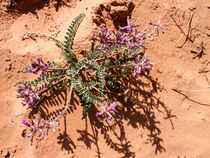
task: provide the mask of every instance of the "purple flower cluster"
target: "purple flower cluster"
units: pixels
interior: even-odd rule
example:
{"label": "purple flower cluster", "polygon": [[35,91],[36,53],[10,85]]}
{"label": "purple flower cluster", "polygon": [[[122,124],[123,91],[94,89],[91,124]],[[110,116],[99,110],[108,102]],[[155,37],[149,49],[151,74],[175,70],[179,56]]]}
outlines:
{"label": "purple flower cluster", "polygon": [[131,22],[128,16],[127,18],[127,26],[123,27],[120,27],[119,31],[125,31],[126,36],[127,37],[123,40],[128,43],[130,49],[133,50],[136,48],[143,47],[145,46],[143,44],[142,41],[143,40],[147,39],[145,37],[145,32],[141,31],[137,31],[139,30],[135,29],[141,25],[134,25],[132,24],[136,21],[135,20],[134,18]]}
{"label": "purple flower cluster", "polygon": [[107,118],[107,120],[111,120],[112,118],[112,117],[111,113],[115,113],[114,112],[116,108],[116,104],[114,103],[110,104],[109,102],[104,105],[98,105],[98,107],[102,109],[102,111],[97,113],[96,112],[96,117],[101,116],[99,115],[105,114]]}
{"label": "purple flower cluster", "polygon": [[144,46],[142,41],[146,39],[145,36],[145,32],[139,31],[136,28],[140,26],[141,25],[133,25],[135,19],[131,21],[130,20],[128,16],[127,19],[127,23],[128,25],[124,27],[119,27],[119,29],[117,32],[110,30],[109,32],[107,28],[101,28],[101,32],[99,33],[98,38],[96,35],[93,39],[98,41],[102,44],[101,45],[99,48],[99,50],[105,50],[103,51],[111,50],[112,47],[116,45],[120,48],[123,48],[123,46],[128,46],[128,47],[131,52],[137,48],[141,47],[145,47]]}
{"label": "purple flower cluster", "polygon": [[32,61],[31,66],[28,71],[30,73],[36,73],[40,70],[42,70],[42,72],[38,78],[43,79],[45,74],[45,71],[49,68],[49,64],[44,63],[42,59],[43,58],[38,58],[36,63],[36,61]]}
{"label": "purple flower cluster", "polygon": [[147,56],[140,60],[140,56],[136,56],[136,63],[133,63],[131,64],[135,71],[136,77],[138,78],[142,72],[143,73],[146,75],[148,75],[148,71],[152,70],[153,69],[152,65],[150,65],[149,61],[149,57]]}
{"label": "purple flower cluster", "polygon": [[107,28],[101,28],[101,32],[99,33],[98,37],[96,36],[92,39],[100,41],[101,45],[98,49],[101,50],[105,50],[109,49],[113,46],[113,42],[114,42],[112,38],[110,36],[112,35],[113,31],[110,30],[109,32]]}
{"label": "purple flower cluster", "polygon": [[151,22],[150,21],[150,25],[154,26],[152,33],[155,35],[159,35],[159,27],[161,31],[164,35],[165,31],[163,28],[164,25],[168,25],[166,24],[161,24],[160,19],[161,21],[161,17],[159,17],[158,22],[159,23],[155,24]]}
{"label": "purple flower cluster", "polygon": [[19,86],[17,91],[18,93],[17,98],[23,98],[23,101],[21,102],[23,106],[28,105],[26,104],[33,106],[36,102],[39,98],[40,99],[38,95],[38,89],[37,87],[33,88],[28,86],[24,83],[20,86]]}
{"label": "purple flower cluster", "polygon": [[[45,138],[46,139],[47,139],[47,135],[49,130],[55,131],[54,127],[53,129],[52,126],[53,124],[56,128],[58,127],[58,123],[56,122],[43,121],[41,124],[41,116],[39,116],[38,119],[38,121],[36,121],[33,119],[32,118],[33,124],[34,125],[32,125],[25,120],[22,121],[23,124],[31,128],[32,132],[26,136],[28,136],[28,137],[33,136],[37,133],[38,133],[39,130],[40,134],[41,136],[42,134]],[[46,129],[46,132],[44,132],[44,129]]]}

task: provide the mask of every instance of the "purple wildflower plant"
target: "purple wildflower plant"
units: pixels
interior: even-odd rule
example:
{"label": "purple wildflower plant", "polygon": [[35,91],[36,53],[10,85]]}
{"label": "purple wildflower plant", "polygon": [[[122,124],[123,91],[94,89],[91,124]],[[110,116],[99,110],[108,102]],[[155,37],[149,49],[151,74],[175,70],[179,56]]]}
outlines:
{"label": "purple wildflower plant", "polygon": [[[29,134],[25,136],[31,137],[32,135],[32,137],[36,135],[38,133],[40,133],[40,135],[43,135],[46,140],[48,138],[48,134],[47,136],[49,130],[55,131],[55,128],[58,128],[58,122],[51,121],[53,122],[47,121],[42,121],[42,124],[41,121],[41,116],[38,116],[38,120],[36,121],[33,119],[32,118],[33,125],[29,123],[25,120],[22,121],[23,124],[31,128],[32,132]],[[54,127],[51,126],[53,125]]]}
{"label": "purple wildflower plant", "polygon": [[[73,39],[77,29],[78,25],[73,24],[68,30],[67,35],[64,42],[65,46],[65,52],[63,55],[71,62],[64,64],[56,64],[49,62],[45,63],[42,58],[38,58],[35,60],[31,60],[31,65],[25,69],[29,73],[38,74],[38,80],[36,79],[32,81],[19,82],[14,85],[18,86],[17,97],[22,99],[22,105],[33,109],[38,108],[38,104],[44,96],[44,93],[51,89],[60,90],[69,88],[69,93],[64,111],[57,117],[55,121],[50,121],[42,119],[40,115],[36,120],[32,119],[28,123],[26,119],[21,122],[31,130],[31,133],[25,136],[32,137],[36,135],[40,135],[47,139],[49,130],[55,131],[58,126],[57,120],[65,115],[66,110],[68,110],[72,95],[73,90],[75,90],[77,95],[78,96],[83,107],[83,119],[87,116],[92,104],[94,104],[100,110],[96,113],[96,117],[101,117],[108,121],[112,120],[116,110],[117,104],[108,99],[107,95],[103,93],[109,85],[109,90],[123,88],[120,83],[129,73],[134,71],[135,75],[137,78],[143,75],[148,75],[149,71],[153,69],[152,63],[149,62],[149,57],[141,55],[145,52],[140,49],[145,48],[144,45],[145,40],[147,40],[161,29],[162,33],[166,32],[162,29],[165,24],[160,24],[160,17],[157,24],[149,23],[153,30],[154,31],[146,30],[140,31],[138,30],[140,25],[135,25],[134,23],[136,19],[131,20],[128,16],[127,19],[127,26],[121,27],[117,30],[108,30],[108,28],[102,28],[98,35],[93,37],[93,40],[98,43],[92,45],[91,51],[87,51],[87,55],[85,54],[83,60],[73,61],[72,54],[76,56],[72,50],[71,52]],[[57,44],[64,47],[63,42]],[[102,100],[104,101],[99,104],[94,103],[99,102]],[[84,75],[87,71],[91,74]],[[68,42],[72,42],[69,46]],[[31,113],[29,114],[33,115],[36,113]],[[71,53],[67,54],[69,50]],[[79,22],[76,19],[75,22]],[[77,28],[72,29],[75,26]],[[98,94],[95,90],[99,92]],[[146,32],[150,31],[150,33]]]}
{"label": "purple wildflower plant", "polygon": [[103,110],[102,111],[97,113],[96,112],[96,117],[98,117],[103,114],[105,114],[107,118],[105,118],[109,121],[112,120],[113,115],[112,117],[111,113],[114,113],[115,109],[116,111],[116,106],[118,106],[114,103],[110,104],[108,101],[105,105],[98,105],[99,108]]}
{"label": "purple wildflower plant", "polygon": [[137,56],[136,57],[136,63],[133,63],[131,64],[134,69],[135,73],[137,78],[140,77],[140,76],[143,72],[146,76],[148,75],[148,71],[152,70],[153,68],[151,64],[149,62],[149,57],[147,56],[142,59],[141,60],[139,55]]}
{"label": "purple wildflower plant", "polygon": [[33,106],[36,102],[36,101],[40,99],[39,95],[38,94],[38,88],[35,86],[34,88],[27,86],[24,82],[22,85],[18,86],[18,91],[17,89],[18,95],[17,93],[17,98],[23,98],[22,102],[21,102],[23,106],[26,106],[27,104],[31,106]]}
{"label": "purple wildflower plant", "polygon": [[45,75],[45,71],[49,68],[49,64],[44,63],[42,59],[43,58],[39,58],[38,57],[37,62],[32,60],[31,66],[28,70],[29,73],[35,73],[35,74],[40,70],[42,70],[42,72],[38,78],[43,79]]}

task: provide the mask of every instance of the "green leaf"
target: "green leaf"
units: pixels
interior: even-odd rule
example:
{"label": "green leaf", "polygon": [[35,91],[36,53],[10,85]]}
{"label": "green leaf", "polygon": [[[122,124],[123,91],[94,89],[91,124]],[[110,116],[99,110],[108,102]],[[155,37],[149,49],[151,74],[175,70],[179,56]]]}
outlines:
{"label": "green leaf", "polygon": [[24,81],[20,81],[16,83],[13,85],[16,86],[24,83]]}
{"label": "green leaf", "polygon": [[[83,14],[81,14],[75,18],[72,22],[68,29],[67,28],[66,36],[64,36],[65,39],[63,43],[64,43],[63,46],[63,51],[62,49],[61,53],[64,57],[67,63],[71,64],[72,65],[73,65],[78,61],[75,54],[72,50],[71,48],[72,48],[73,41],[79,26],[83,19],[85,15]],[[65,54],[66,53],[68,54]]]}

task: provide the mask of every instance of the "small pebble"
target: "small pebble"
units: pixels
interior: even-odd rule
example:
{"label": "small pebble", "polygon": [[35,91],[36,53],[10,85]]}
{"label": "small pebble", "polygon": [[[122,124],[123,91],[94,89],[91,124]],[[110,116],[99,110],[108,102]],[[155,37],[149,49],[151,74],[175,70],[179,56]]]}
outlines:
{"label": "small pebble", "polygon": [[5,61],[8,62],[12,60],[10,58],[6,58]]}

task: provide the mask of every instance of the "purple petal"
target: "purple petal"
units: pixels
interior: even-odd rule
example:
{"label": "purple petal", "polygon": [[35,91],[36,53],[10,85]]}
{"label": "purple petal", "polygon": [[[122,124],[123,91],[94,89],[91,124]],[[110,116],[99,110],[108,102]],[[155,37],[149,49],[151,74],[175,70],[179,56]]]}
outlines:
{"label": "purple petal", "polygon": [[132,50],[135,48],[133,44],[131,44],[130,47],[131,51]]}
{"label": "purple petal", "polygon": [[39,70],[36,68],[34,70],[30,69],[27,71],[30,73],[35,73]]}
{"label": "purple petal", "polygon": [[33,99],[30,99],[29,102],[29,104],[33,105],[35,103]]}
{"label": "purple petal", "polygon": [[128,42],[129,41],[126,37],[124,40],[124,42]]}
{"label": "purple petal", "polygon": [[164,29],[160,26],[161,30],[163,34],[165,33]]}
{"label": "purple petal", "polygon": [[113,111],[115,111],[116,105],[117,104],[113,104],[110,106]]}
{"label": "purple petal", "polygon": [[110,30],[109,29],[107,37],[108,36],[110,36],[113,32],[114,31]]}
{"label": "purple petal", "polygon": [[47,135],[45,133],[42,129],[40,129],[40,133],[46,138],[44,139],[47,139]]}
{"label": "purple petal", "polygon": [[96,113],[96,117],[99,117],[101,114],[100,113]]}
{"label": "purple petal", "polygon": [[45,71],[42,71],[42,72],[38,78],[43,79],[45,75]]}
{"label": "purple petal", "polygon": [[149,56],[145,56],[144,61],[143,59],[142,63],[145,63],[149,61]]}
{"label": "purple petal", "polygon": [[41,116],[38,116],[37,128],[38,127],[39,127],[41,119]]}
{"label": "purple petal", "polygon": [[27,126],[31,128],[34,127],[32,126],[25,120],[23,120],[22,123]]}
{"label": "purple petal", "polygon": [[23,102],[20,103],[24,106],[26,106],[27,103]]}
{"label": "purple petal", "polygon": [[126,30],[128,33],[131,33],[131,28],[129,27],[127,27]]}
{"label": "purple petal", "polygon": [[140,73],[136,73],[136,76],[137,78],[140,77]]}
{"label": "purple petal", "polygon": [[140,55],[136,56],[136,61],[139,62],[140,60],[139,61],[140,56],[138,56]]}
{"label": "purple petal", "polygon": [[154,68],[150,65],[145,66],[146,69],[148,69],[152,70]]}
{"label": "purple petal", "polygon": [[121,49],[123,48],[122,45],[122,44],[117,45],[120,47],[118,48],[122,48]]}
{"label": "purple petal", "polygon": [[108,121],[112,120],[112,117],[110,115],[107,119]]}
{"label": "purple petal", "polygon": [[141,40],[145,40],[146,38],[144,35],[141,39]]}
{"label": "purple petal", "polygon": [[104,32],[104,28],[102,26],[101,28],[101,32]]}
{"label": "purple petal", "polygon": [[34,132],[31,133],[25,136],[30,137],[34,135]]}

